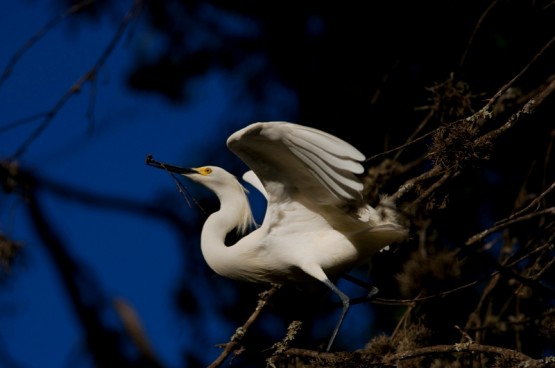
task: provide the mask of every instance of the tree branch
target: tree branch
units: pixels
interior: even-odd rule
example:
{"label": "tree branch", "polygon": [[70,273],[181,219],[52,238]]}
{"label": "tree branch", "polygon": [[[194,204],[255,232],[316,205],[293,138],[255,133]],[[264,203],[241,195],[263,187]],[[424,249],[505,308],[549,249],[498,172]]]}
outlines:
{"label": "tree branch", "polygon": [[94,4],[96,0],[86,0],[71,7],[63,13],[55,17],[49,21],[38,31],[25,42],[13,55],[8,62],[7,66],[4,69],[0,78],[0,89],[4,82],[8,79],[16,65],[25,53],[47,33],[66,18],[82,10],[88,6]]}
{"label": "tree branch", "polygon": [[[37,139],[48,126],[72,96],[79,92],[85,83],[93,81],[96,77],[98,72],[104,65],[117,44],[123,36],[129,24],[140,12],[142,5],[141,0],[135,0],[131,8],[122,20],[115,34],[101,55],[91,69],[90,69],[75,82],[58,100],[50,110],[46,112],[43,120],[23,142],[17,149],[12,156],[13,160],[22,156],[35,139]],[[88,115],[92,114],[89,110]],[[94,99],[89,101],[94,102]]]}
{"label": "tree branch", "polygon": [[224,344],[224,350],[209,366],[209,368],[213,368],[218,367],[226,360],[228,356],[239,344],[242,338],[245,334],[254,321],[258,318],[261,312],[269,299],[280,287],[280,285],[272,285],[272,287],[268,290],[259,294],[259,299],[256,307],[252,314],[242,326],[238,328],[228,343]]}

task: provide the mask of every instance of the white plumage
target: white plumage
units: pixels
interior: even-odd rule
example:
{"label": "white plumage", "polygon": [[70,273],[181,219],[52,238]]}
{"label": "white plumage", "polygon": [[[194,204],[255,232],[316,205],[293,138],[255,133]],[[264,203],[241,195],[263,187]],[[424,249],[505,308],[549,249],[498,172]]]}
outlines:
{"label": "white plumage", "polygon": [[343,305],[342,314],[326,349],[331,346],[349,307],[349,298],[328,279],[368,260],[377,252],[389,244],[406,236],[406,230],[393,219],[382,219],[374,208],[366,204],[362,194],[363,185],[358,176],[364,172],[362,164],[365,158],[363,154],[347,142],[320,130],[285,122],[253,123],[232,134],[227,141],[228,148],[239,156],[252,170],[244,175],[244,179],[264,194],[269,202],[262,225],[229,247],[224,244],[226,234],[235,229],[244,233],[253,222],[249,203],[244,189],[234,176],[223,169],[213,166],[186,169],[148,159],[148,164],[180,174],[211,189],[220,199],[220,209],[208,217],[203,227],[201,237],[201,249],[206,262],[216,273],[229,278],[254,282],[281,283],[314,279],[321,281],[341,298]]}

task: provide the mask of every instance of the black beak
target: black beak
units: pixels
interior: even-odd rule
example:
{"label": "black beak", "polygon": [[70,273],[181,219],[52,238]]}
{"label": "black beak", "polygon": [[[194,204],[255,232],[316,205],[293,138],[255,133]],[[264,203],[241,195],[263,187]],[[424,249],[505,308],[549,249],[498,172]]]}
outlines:
{"label": "black beak", "polygon": [[162,163],[153,159],[152,155],[148,155],[145,161],[147,165],[158,168],[162,169],[179,174],[187,174],[196,173],[196,171],[192,169],[188,168],[184,168],[176,166],[170,164]]}

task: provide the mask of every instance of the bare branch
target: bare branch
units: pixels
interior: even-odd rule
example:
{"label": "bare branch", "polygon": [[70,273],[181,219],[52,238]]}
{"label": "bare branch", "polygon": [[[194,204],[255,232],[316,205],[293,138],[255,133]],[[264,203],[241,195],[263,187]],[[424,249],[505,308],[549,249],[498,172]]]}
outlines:
{"label": "bare branch", "polygon": [[356,352],[350,352],[328,353],[296,348],[291,348],[286,351],[286,355],[290,357],[301,357],[313,359],[321,364],[325,362],[336,362],[339,360],[346,360],[355,359],[369,367],[382,367],[387,366],[398,367],[400,362],[426,356],[441,355],[449,355],[456,356],[462,354],[469,354],[482,353],[501,357],[509,361],[518,362],[518,367],[541,368],[546,366],[546,364],[555,362],[554,358],[535,359],[514,350],[500,347],[473,343],[459,343],[452,345],[438,345],[420,348],[384,356],[378,356],[365,354],[365,350],[360,350]]}
{"label": "bare branch", "polygon": [[14,54],[10,59],[7,65],[0,76],[0,89],[11,74],[14,68],[21,58],[33,45],[58,24],[68,17],[80,11],[90,5],[95,3],[95,0],[86,0],[71,7],[63,13],[55,17],[48,22],[38,31],[25,42]]}
{"label": "bare branch", "polygon": [[474,28],[464,52],[459,63],[459,65],[463,65],[465,61],[470,48],[479,29],[484,20],[489,13],[496,5],[498,0],[494,0],[481,15],[475,27]]}
{"label": "bare branch", "polygon": [[546,215],[551,216],[555,215],[555,207],[551,207],[540,211],[537,211],[526,215],[514,218],[510,220],[501,220],[498,225],[489,228],[471,237],[466,241],[465,245],[469,246],[483,239],[489,235],[495,232],[519,222],[526,221],[530,220],[534,218]]}
{"label": "bare branch", "polygon": [[13,121],[1,127],[0,128],[0,133],[13,129],[25,124],[30,123],[34,121],[42,118],[46,116],[48,112],[41,112],[24,118]]}
{"label": "bare branch", "polygon": [[[529,99],[527,103],[518,111],[510,116],[508,120],[503,125],[496,129],[484,135],[477,140],[477,144],[481,144],[496,138],[501,134],[505,132],[511,128],[520,120],[526,115],[531,114],[545,99],[548,96],[555,90],[555,78],[543,89],[534,97]],[[485,107],[481,111],[487,108]]]}
{"label": "bare branch", "polygon": [[46,113],[45,117],[41,123],[18,148],[11,158],[18,158],[22,156],[33,141],[44,131],[70,98],[80,91],[85,83],[92,81],[96,78],[98,72],[105,64],[108,58],[115,48],[124,34],[130,22],[139,15],[142,5],[141,0],[135,0],[131,8],[120,23],[118,29],[109,43],[95,64],[68,89],[54,105],[52,109]]}
{"label": "bare branch", "polygon": [[493,96],[481,111],[480,109],[481,115],[487,115],[491,109],[492,105],[496,102],[498,98],[504,94],[508,88],[512,86],[516,80],[517,80],[529,69],[532,64],[540,58],[543,54],[555,41],[555,37],[551,38],[544,46],[532,59],[521,71],[506,84],[499,89],[497,93]]}
{"label": "bare branch", "polygon": [[271,296],[280,288],[280,285],[272,285],[272,287],[268,290],[259,294],[259,299],[256,307],[252,314],[242,326],[238,328],[228,343],[224,344],[224,351],[219,355],[217,359],[212,362],[209,366],[209,368],[214,368],[220,366],[226,359],[231,352],[238,346],[240,341],[251,325],[259,316],[261,312]]}
{"label": "bare branch", "polygon": [[430,170],[420,175],[405,182],[405,184],[398,189],[398,191],[389,198],[394,202],[414,189],[417,184],[424,181],[439,175],[441,174],[440,168],[436,166]]}
{"label": "bare branch", "polygon": [[498,355],[527,364],[526,367],[543,367],[544,361],[542,360],[536,360],[524,354],[511,349],[508,349],[496,346],[483,345],[474,343],[458,343],[460,344],[448,345],[439,345],[421,348],[406,352],[395,354],[393,356],[384,358],[384,364],[390,364],[397,363],[400,361],[437,354],[443,354],[447,353],[456,355],[460,353],[486,353],[494,355]]}
{"label": "bare branch", "polygon": [[159,367],[161,366],[156,354],[148,338],[140,319],[135,310],[127,301],[122,298],[116,298],[113,302],[114,307],[124,326],[127,333],[135,344],[140,352],[149,362],[152,366]]}
{"label": "bare branch", "polygon": [[554,189],[555,189],[555,183],[554,181],[548,189],[547,189],[537,197],[526,207],[505,219],[498,222],[497,224],[499,224],[503,222],[512,220],[513,219],[534,208],[538,208],[542,199],[546,196]]}

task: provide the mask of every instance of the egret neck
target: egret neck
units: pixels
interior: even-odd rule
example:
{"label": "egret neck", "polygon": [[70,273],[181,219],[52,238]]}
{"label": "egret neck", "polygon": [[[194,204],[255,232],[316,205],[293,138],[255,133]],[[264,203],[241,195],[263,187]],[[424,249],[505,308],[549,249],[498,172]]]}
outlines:
{"label": "egret neck", "polygon": [[241,259],[241,255],[238,256],[239,249],[234,249],[234,251],[230,251],[230,247],[226,246],[225,241],[226,235],[235,229],[237,230],[238,234],[244,234],[253,222],[251,209],[243,187],[237,182],[235,186],[231,186],[227,187],[220,192],[216,193],[220,202],[220,206],[219,210],[211,214],[204,223],[201,235],[201,251],[208,265],[217,273],[223,276],[234,278],[234,273],[230,273],[226,265],[230,263],[230,258],[238,258],[239,263]]}

